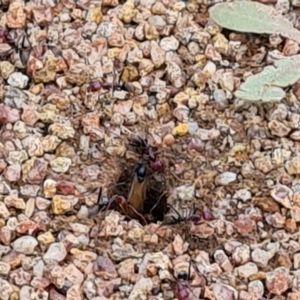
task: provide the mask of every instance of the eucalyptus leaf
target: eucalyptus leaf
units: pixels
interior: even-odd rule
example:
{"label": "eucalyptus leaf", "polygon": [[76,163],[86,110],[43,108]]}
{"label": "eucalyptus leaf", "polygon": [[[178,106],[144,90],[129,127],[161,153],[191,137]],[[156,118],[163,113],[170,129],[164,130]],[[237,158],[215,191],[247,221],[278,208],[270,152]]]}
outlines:
{"label": "eucalyptus leaf", "polygon": [[297,42],[300,43],[300,31],[294,28],[291,22],[290,22],[271,6],[264,5],[258,2],[240,1],[238,2],[232,2],[220,3],[215,5],[209,9],[210,18],[222,27],[237,31],[262,34],[264,33],[271,34],[280,34]]}
{"label": "eucalyptus leaf", "polygon": [[246,80],[235,93],[235,96],[244,100],[252,101],[256,101],[260,100],[265,101],[279,101],[286,95],[282,87],[286,87],[295,83],[300,77],[300,55],[296,55],[291,57],[290,57],[279,60],[274,63],[274,66],[270,66],[266,67],[263,71],[255,75],[248,77]]}

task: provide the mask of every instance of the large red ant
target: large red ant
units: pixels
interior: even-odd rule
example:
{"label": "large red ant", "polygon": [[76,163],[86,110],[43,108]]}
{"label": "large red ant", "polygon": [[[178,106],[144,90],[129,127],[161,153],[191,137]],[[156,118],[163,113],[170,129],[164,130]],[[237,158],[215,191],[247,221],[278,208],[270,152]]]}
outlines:
{"label": "large red ant", "polygon": [[125,214],[128,218],[137,218],[142,220],[146,224],[148,223],[146,219],[143,215],[145,197],[146,197],[147,180],[146,175],[147,174],[145,166],[140,162],[138,162],[134,171],[134,176],[132,181],[130,190],[128,195],[127,200],[122,196],[116,195],[112,196],[109,200],[107,204],[101,211],[110,209],[108,208],[113,208],[118,209]]}

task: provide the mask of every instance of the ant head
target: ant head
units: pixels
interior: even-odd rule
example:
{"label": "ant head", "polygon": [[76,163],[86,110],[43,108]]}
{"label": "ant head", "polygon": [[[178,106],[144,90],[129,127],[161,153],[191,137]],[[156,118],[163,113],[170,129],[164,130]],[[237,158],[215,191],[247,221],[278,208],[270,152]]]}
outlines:
{"label": "ant head", "polygon": [[135,173],[137,176],[138,180],[140,183],[144,181],[146,176],[146,168],[142,162],[143,161],[138,161],[137,164],[135,171]]}
{"label": "ant head", "polygon": [[188,273],[187,275],[186,271],[180,271],[177,275],[177,279],[180,280],[184,280],[184,281],[188,280]]}

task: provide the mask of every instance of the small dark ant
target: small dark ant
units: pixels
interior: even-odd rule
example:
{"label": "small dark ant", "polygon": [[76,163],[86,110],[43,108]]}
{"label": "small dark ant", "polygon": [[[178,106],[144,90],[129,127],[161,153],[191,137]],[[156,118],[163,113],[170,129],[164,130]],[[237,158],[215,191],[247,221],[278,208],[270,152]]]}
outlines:
{"label": "small dark ant", "polygon": [[199,224],[202,220],[205,221],[210,221],[214,220],[214,217],[210,211],[206,210],[200,211],[202,212],[196,211],[195,213],[195,209],[193,206],[194,213],[192,214],[188,217],[182,217],[180,214],[173,206],[169,205],[168,205],[177,215],[178,216],[176,219],[172,216],[174,222],[172,223],[179,223],[183,222],[187,224],[190,223]]}
{"label": "small dark ant", "polygon": [[[180,300],[189,300],[189,297],[190,295],[188,291],[188,285],[187,283],[183,283],[190,279],[190,277],[192,261],[190,261],[188,273],[187,272],[183,270],[178,272],[177,277],[176,275],[178,282],[177,280],[176,293],[176,297]],[[203,279],[203,286],[205,283],[205,279],[200,275]],[[196,269],[195,271],[197,272]]]}
{"label": "small dark ant", "polygon": [[162,173],[164,172],[164,166],[161,160],[159,160],[156,156],[154,149],[151,145],[149,145],[148,141],[136,135],[132,135],[130,136],[129,137],[129,144],[137,148],[138,148],[141,153],[146,153],[150,161],[150,166],[155,172]]}

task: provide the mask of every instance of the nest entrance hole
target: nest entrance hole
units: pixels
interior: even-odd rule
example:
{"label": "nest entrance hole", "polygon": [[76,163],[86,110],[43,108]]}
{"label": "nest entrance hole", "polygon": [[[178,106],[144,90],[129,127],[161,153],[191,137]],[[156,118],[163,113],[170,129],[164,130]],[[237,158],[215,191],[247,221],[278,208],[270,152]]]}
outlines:
{"label": "nest entrance hole", "polygon": [[[153,218],[152,222],[163,221],[167,208],[167,195],[165,192],[165,183],[158,180],[153,175],[147,168],[148,174],[148,182],[146,195],[146,199],[144,203],[144,210],[143,214],[151,214]],[[123,196],[126,200],[131,186],[134,170],[134,166],[130,168],[125,168],[120,177],[110,196],[116,195]]]}

